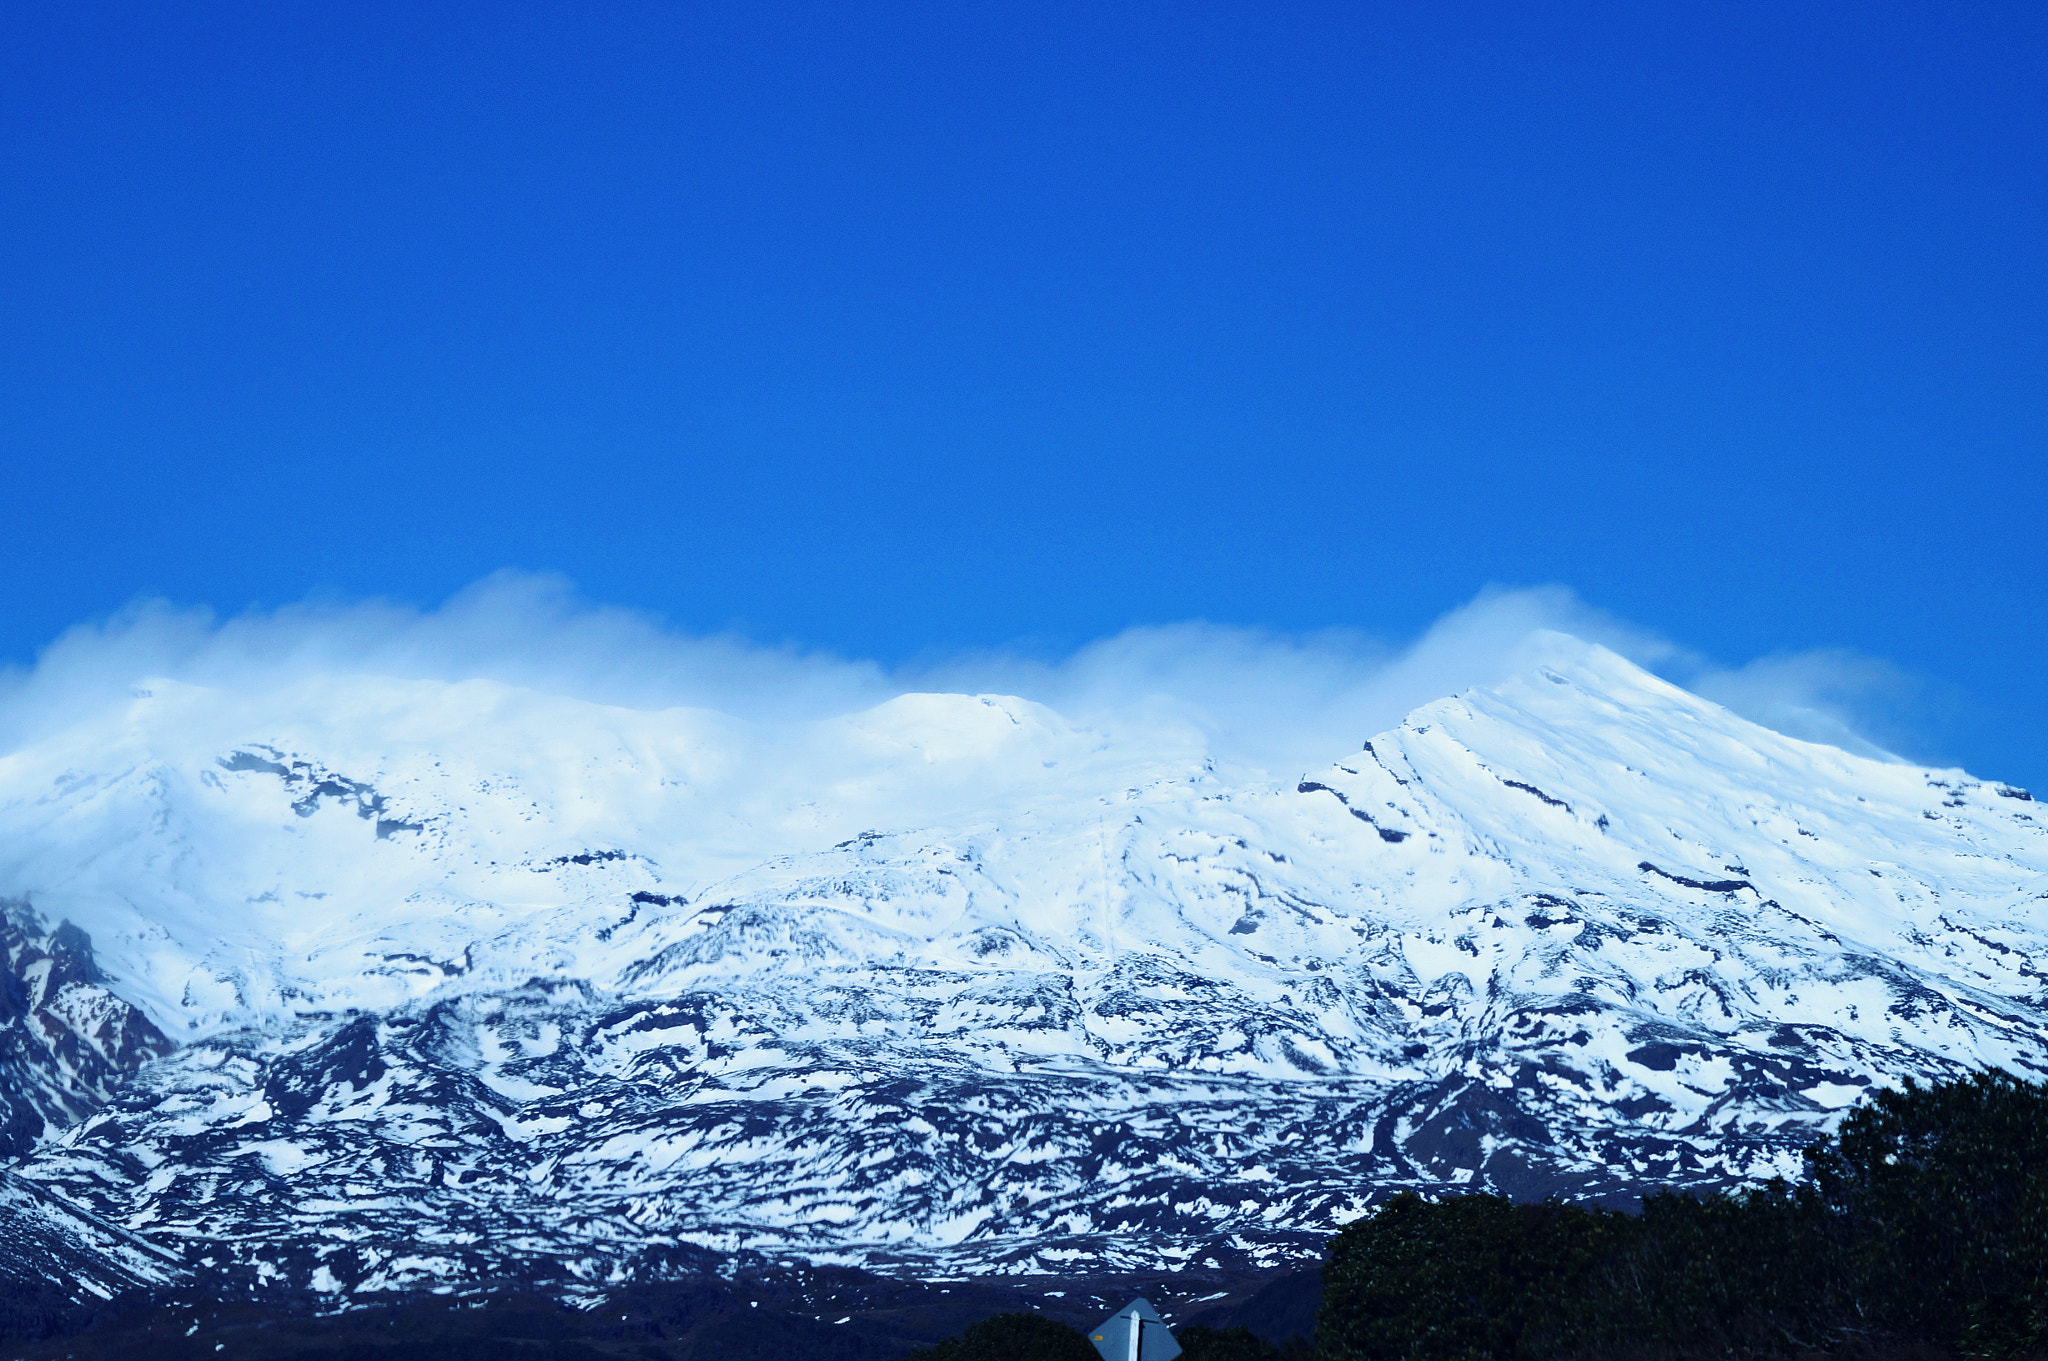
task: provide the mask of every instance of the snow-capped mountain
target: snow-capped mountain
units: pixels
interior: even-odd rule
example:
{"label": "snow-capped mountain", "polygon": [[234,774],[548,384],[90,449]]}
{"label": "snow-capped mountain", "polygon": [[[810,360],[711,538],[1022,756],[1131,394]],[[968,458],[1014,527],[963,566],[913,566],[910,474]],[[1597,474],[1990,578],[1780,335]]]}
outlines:
{"label": "snow-capped mountain", "polygon": [[718,713],[613,709],[495,686],[330,678],[254,698],[153,683],[118,712],[0,759],[0,884],[96,961],[89,985],[136,1008],[118,1086],[96,1067],[35,1109],[72,1122],[27,1146],[15,1174],[82,1214],[210,1264],[317,1290],[374,1290],[518,1275],[584,1290],[744,1251],[929,1273],[1278,1260],[1399,1185],[1613,1196],[1795,1171],[1798,1147],[1876,1083],[1985,1065],[2048,1072],[2048,831],[2026,791],[1800,742],[1748,723],[1597,648],[1553,636],[1523,674],[1422,708],[1362,746],[1333,733],[1331,765],[1280,781],[1215,767],[1192,732],[1139,745],[1014,697],[909,694],[865,713],[768,735]]}

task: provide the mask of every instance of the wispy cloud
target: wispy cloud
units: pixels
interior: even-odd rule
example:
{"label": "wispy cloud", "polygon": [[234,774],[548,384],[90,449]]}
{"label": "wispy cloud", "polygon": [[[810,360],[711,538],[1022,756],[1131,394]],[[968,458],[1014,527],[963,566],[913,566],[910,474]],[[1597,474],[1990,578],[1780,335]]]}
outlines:
{"label": "wispy cloud", "polygon": [[1690,689],[1762,725],[1804,740],[1825,743],[1878,759],[1898,759],[1880,741],[1911,741],[1902,717],[1918,697],[1921,687],[1914,677],[1886,661],[1839,649],[1819,649],[1802,652],[1773,654],[1732,669],[1706,668],[1692,678]]}
{"label": "wispy cloud", "polygon": [[1532,635],[1554,629],[1603,645],[1756,721],[1792,735],[1873,755],[1911,680],[1884,662],[1835,650],[1778,655],[1727,668],[1587,605],[1565,588],[1490,589],[1403,644],[1344,629],[1297,635],[1197,622],[1127,630],[1050,661],[998,648],[895,667],[728,636],[687,635],[644,613],[588,602],[561,578],[506,572],[489,577],[431,610],[383,602],[312,601],[224,618],[206,610],[148,600],[63,634],[31,665],[0,675],[0,750],[11,750],[126,698],[137,684],[163,677],[232,693],[273,691],[313,675],[370,674],[414,679],[488,679],[542,692],[635,708],[704,707],[770,725],[856,712],[911,690],[1014,694],[1046,704],[1071,720],[1141,739],[1148,726],[1192,730],[1218,759],[1287,774],[1323,763],[1432,699],[1496,681],[1526,663]]}

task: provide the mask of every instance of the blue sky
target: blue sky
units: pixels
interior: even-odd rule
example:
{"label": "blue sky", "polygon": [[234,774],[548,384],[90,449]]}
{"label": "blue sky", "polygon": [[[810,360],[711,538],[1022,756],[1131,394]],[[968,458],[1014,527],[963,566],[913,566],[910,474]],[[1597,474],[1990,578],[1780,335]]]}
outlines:
{"label": "blue sky", "polygon": [[436,603],[501,567],[566,574],[592,598],[658,614],[684,631],[726,630],[890,663],[991,644],[1058,652],[1131,626],[1185,620],[1409,638],[1487,585],[1565,584],[1591,605],[1727,664],[1822,647],[1888,660],[1913,682],[1882,697],[1913,754],[2048,785],[2048,641],[2041,626],[2048,306],[2048,12],[2035,5],[279,4],[10,6],[0,18],[0,455],[0,660],[24,664],[65,627],[150,595],[231,612],[318,596]]}

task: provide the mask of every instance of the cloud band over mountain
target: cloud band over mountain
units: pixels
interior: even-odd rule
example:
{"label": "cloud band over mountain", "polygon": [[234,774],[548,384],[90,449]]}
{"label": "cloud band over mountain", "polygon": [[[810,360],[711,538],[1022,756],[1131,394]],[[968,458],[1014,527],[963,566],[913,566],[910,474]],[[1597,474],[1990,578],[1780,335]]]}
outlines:
{"label": "cloud band over mountain", "polygon": [[493,681],[550,694],[644,710],[682,706],[715,710],[767,728],[854,713],[910,691],[1013,694],[1048,705],[1072,722],[1138,741],[1168,729],[1225,763],[1262,769],[1279,779],[1324,761],[1427,701],[1500,679],[1527,661],[1531,636],[1549,629],[1595,641],[1767,727],[1873,756],[1914,742],[1898,716],[1912,679],[1883,661],[1830,648],[1773,655],[1730,668],[1588,605],[1565,587],[1490,588],[1403,644],[1337,628],[1302,634],[1198,621],[1132,628],[1057,656],[1024,647],[939,652],[893,665],[725,634],[689,635],[646,613],[587,601],[561,576],[504,571],[483,579],[436,607],[321,599],[232,615],[155,600],[137,601],[108,619],[75,625],[43,649],[33,664],[0,673],[0,753],[19,749],[162,678],[249,697],[316,675]]}

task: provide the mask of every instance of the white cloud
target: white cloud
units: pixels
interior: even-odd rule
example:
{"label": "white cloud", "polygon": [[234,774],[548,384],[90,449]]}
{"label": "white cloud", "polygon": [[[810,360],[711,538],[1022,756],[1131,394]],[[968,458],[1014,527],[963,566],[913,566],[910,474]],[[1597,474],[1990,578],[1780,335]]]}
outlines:
{"label": "white cloud", "polygon": [[1141,740],[1146,729],[1195,730],[1217,759],[1260,767],[1282,777],[1320,765],[1432,699],[1499,680],[1523,663],[1533,633],[1553,629],[1598,642],[1753,719],[1794,735],[1881,755],[1864,732],[1904,690],[1904,677],[1883,663],[1834,650],[1768,657],[1730,670],[1586,605],[1564,588],[1490,589],[1401,647],[1347,629],[1297,635],[1196,622],[1128,630],[1053,661],[985,650],[897,668],[731,637],[686,635],[641,612],[588,603],[560,578],[506,572],[484,579],[433,610],[380,602],[309,601],[276,610],[226,617],[152,600],[65,632],[30,666],[0,675],[0,751],[10,750],[124,699],[137,684],[158,676],[234,693],[271,691],[313,675],[360,674],[451,680],[485,678],[538,691],[636,708],[701,707],[769,724],[851,713],[912,690],[1016,694],[1048,705],[1072,720]]}
{"label": "white cloud", "polygon": [[1819,649],[1799,653],[1770,655],[1734,669],[1707,669],[1691,679],[1688,688],[1756,722],[1803,740],[1825,743],[1877,759],[1900,760],[1872,737],[1896,726],[1893,716],[1913,697],[1918,687],[1908,675],[1888,662],[1839,649]]}

